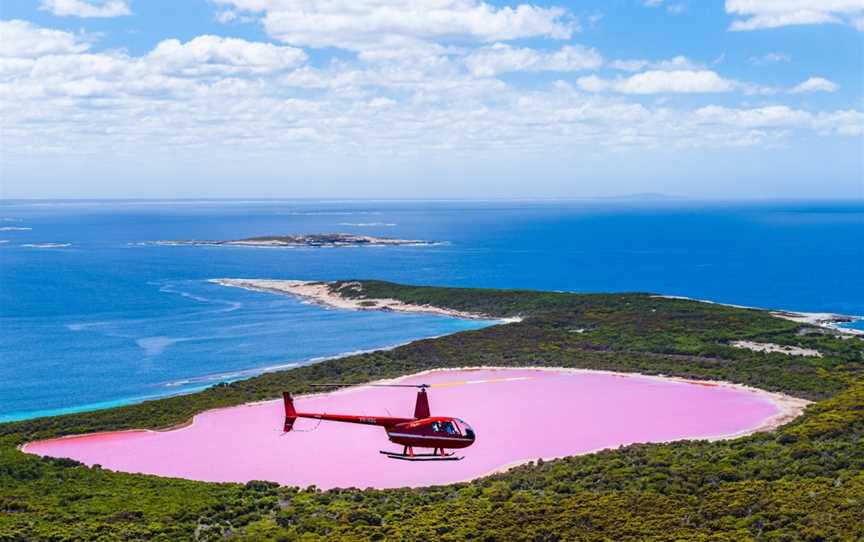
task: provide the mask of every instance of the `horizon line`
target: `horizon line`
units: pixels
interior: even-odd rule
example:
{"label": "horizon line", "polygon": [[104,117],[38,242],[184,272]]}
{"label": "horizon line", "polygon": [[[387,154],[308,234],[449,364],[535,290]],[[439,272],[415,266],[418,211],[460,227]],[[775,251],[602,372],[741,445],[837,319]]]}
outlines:
{"label": "horizon line", "polygon": [[311,202],[317,201],[326,202],[374,202],[378,201],[383,202],[492,202],[523,201],[556,202],[593,200],[614,201],[640,201],[663,202],[688,201],[853,201],[864,200],[864,194],[857,196],[688,196],[653,193],[594,196],[512,196],[490,197],[395,197],[391,198],[379,197],[329,197],[247,196],[155,197],[115,197],[109,196],[101,197],[22,197],[0,198],[0,205],[17,202],[170,202],[201,202],[205,201],[222,202],[271,202],[288,201]]}

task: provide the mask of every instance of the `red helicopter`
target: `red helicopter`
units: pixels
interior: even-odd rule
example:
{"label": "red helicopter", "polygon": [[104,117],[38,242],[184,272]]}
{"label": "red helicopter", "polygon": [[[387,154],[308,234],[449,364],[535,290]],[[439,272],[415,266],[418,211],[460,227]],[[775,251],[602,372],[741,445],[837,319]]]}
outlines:
{"label": "red helicopter", "polygon": [[[418,389],[413,418],[297,412],[294,407],[293,400],[289,392],[283,392],[285,411],[284,432],[291,432],[296,418],[305,418],[380,426],[384,428],[390,441],[403,446],[403,453],[379,451],[389,458],[412,461],[462,460],[446,449],[460,449],[468,447],[474,443],[476,435],[471,426],[461,419],[452,417],[435,417],[431,416],[426,389],[434,386],[427,384],[414,385],[408,384],[369,384],[366,386],[391,387],[409,387]],[[432,453],[415,453],[414,447],[423,448],[432,448]],[[329,384],[324,386],[341,386],[342,384]]]}

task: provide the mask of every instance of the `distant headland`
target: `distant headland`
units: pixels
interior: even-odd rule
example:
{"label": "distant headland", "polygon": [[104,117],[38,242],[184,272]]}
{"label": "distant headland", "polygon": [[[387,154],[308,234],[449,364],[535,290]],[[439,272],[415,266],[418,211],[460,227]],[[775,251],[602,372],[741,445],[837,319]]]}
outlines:
{"label": "distant headland", "polygon": [[217,245],[265,247],[339,247],[362,246],[388,246],[427,245],[440,244],[436,241],[399,239],[395,238],[343,233],[321,233],[317,234],[287,235],[276,235],[252,237],[235,240],[169,240],[155,241],[154,244],[163,245],[181,245],[210,246]]}

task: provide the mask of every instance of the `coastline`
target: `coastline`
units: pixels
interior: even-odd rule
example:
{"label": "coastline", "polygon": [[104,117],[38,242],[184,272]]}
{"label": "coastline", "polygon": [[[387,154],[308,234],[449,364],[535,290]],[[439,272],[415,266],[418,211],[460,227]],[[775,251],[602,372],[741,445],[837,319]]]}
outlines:
{"label": "coastline", "polygon": [[[427,305],[412,305],[395,299],[379,298],[368,298],[354,299],[345,297],[331,290],[326,281],[312,281],[277,279],[260,279],[216,278],[208,281],[226,287],[235,287],[255,291],[296,296],[314,304],[332,308],[348,310],[379,310],[403,312],[420,312],[465,319],[484,320],[494,320],[504,323],[513,323],[521,321],[522,317],[496,318],[483,314],[460,311]],[[744,309],[765,311],[776,317],[835,331],[846,336],[857,336],[864,337],[864,331],[850,328],[844,328],[836,325],[864,319],[863,317],[817,312],[801,312],[771,309],[711,301],[675,295],[656,295],[652,297],[685,300]]]}
{"label": "coastline", "polygon": [[789,311],[780,309],[770,309],[729,303],[725,303],[676,295],[666,295],[660,294],[652,297],[693,301],[736,308],[764,311],[776,317],[835,331],[844,334],[852,336],[864,336],[864,331],[840,327],[838,324],[864,320],[864,316],[853,316],[834,313]]}
{"label": "coastline", "polygon": [[[207,281],[221,286],[282,295],[292,295],[312,304],[334,309],[349,310],[377,310],[412,313],[425,313],[469,320],[482,320],[506,324],[522,321],[521,317],[495,318],[484,314],[464,312],[432,306],[407,304],[398,300],[382,298],[353,299],[344,297],[330,290],[326,281],[218,278]],[[175,391],[127,399],[121,399],[60,409],[51,409],[29,413],[9,413],[16,416],[5,418],[0,415],[0,423],[11,423],[44,417],[61,416],[111,409],[159,399],[197,393],[213,385],[213,383],[184,388],[176,384]],[[830,329],[847,334],[843,338],[854,336],[864,336],[864,331],[836,327],[829,322],[858,320],[854,317],[829,313],[809,313],[775,310],[696,299],[684,296],[666,295],[654,295],[659,298],[678,299],[748,309],[766,311],[777,317]],[[236,378],[231,378],[221,381],[229,382],[304,365],[353,355],[394,349],[420,339],[411,340],[370,349],[348,351],[272,366],[234,371],[245,374]],[[782,346],[769,343],[751,343],[747,341],[736,341],[733,347],[744,348],[758,352],[778,352],[793,356],[808,356],[823,357],[816,351]],[[508,367],[475,367],[481,369],[504,369]],[[720,384],[738,386],[733,383],[716,381]],[[434,335],[422,339],[434,339],[442,335]],[[641,373],[622,373],[649,377]],[[546,369],[543,367],[525,367],[532,369]],[[175,387],[169,383],[167,387]]]}
{"label": "coastline", "polygon": [[808,324],[828,329],[849,335],[858,336],[864,336],[864,331],[856,329],[840,327],[838,324],[849,323],[860,320],[864,320],[864,317],[860,317],[847,315],[842,315],[831,313],[816,313],[781,311],[768,311],[774,316],[801,323]]}
{"label": "coastline", "polygon": [[482,314],[460,311],[427,305],[416,305],[389,298],[370,298],[354,299],[345,297],[331,290],[327,282],[321,281],[220,278],[208,280],[209,282],[228,287],[235,287],[255,291],[296,296],[316,305],[345,310],[376,310],[402,312],[425,313],[470,320],[487,320],[505,323],[513,323],[521,321],[522,317],[504,318],[497,318]]}
{"label": "coastline", "polygon": [[[146,402],[199,393],[219,383],[230,383],[270,373],[293,369],[316,363],[376,352],[390,351],[418,340],[435,339],[445,336],[446,334],[421,337],[370,349],[363,349],[340,352],[332,355],[318,356],[298,361],[252,369],[243,369],[224,374],[206,375],[189,380],[191,384],[207,379],[209,383],[197,385],[189,388],[182,388],[182,384],[171,382],[163,384],[165,388],[177,390],[176,391],[124,399],[119,399],[70,407],[37,411],[20,413],[14,412],[0,416],[0,424],[21,422],[40,418],[62,416],[102,411]],[[188,420],[179,424],[159,429],[134,429],[126,431],[165,431],[186,425],[191,422]],[[262,400],[232,407],[221,407],[213,410],[260,403],[270,400]],[[216,379],[217,376],[227,376],[223,379]]]}

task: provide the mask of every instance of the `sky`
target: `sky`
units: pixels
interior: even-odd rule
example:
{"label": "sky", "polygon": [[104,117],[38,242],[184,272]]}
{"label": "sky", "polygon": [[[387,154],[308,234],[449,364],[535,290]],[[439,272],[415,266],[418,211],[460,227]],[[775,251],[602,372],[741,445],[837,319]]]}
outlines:
{"label": "sky", "polygon": [[710,198],[864,198],[864,0],[587,0],[583,1],[379,0],[1,0],[0,5],[0,195],[4,198],[159,198],[255,197],[304,198],[569,198],[651,193]]}

